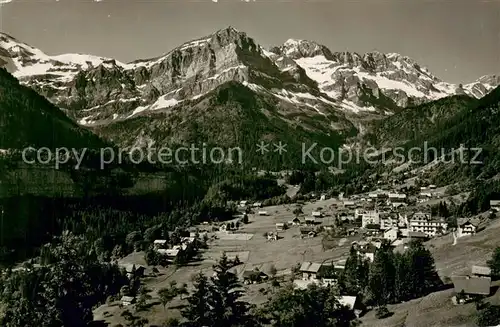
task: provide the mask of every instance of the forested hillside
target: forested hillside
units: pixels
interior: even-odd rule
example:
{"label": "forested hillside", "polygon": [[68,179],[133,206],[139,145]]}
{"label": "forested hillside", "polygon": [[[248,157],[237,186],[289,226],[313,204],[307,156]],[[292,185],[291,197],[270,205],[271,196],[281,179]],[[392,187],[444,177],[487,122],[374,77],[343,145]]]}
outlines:
{"label": "forested hillside", "polygon": [[28,146],[53,148],[60,147],[90,148],[105,145],[103,141],[85,128],[79,126],[65,115],[61,110],[30,88],[19,84],[18,80],[11,75],[4,69],[0,69],[0,149],[23,148]]}

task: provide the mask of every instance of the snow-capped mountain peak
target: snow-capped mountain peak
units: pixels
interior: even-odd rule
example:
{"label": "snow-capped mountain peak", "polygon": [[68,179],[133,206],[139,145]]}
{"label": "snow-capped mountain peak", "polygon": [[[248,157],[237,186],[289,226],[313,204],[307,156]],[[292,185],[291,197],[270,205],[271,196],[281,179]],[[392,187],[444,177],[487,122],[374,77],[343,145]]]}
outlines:
{"label": "snow-capped mountain peak", "polygon": [[104,63],[118,65],[124,64],[117,62],[113,59],[100,57],[91,55],[71,53],[51,56],[36,48],[18,40],[4,33],[0,33],[0,63],[11,73],[16,77],[20,79],[31,78],[37,76],[43,76],[50,75],[54,79],[67,82],[72,80],[79,71],[86,70],[96,67]]}
{"label": "snow-capped mountain peak", "polygon": [[158,57],[138,60],[126,64],[109,58],[79,54],[48,55],[36,48],[0,33],[0,66],[5,67],[24,83],[32,87],[62,108],[70,109],[76,120],[85,123],[103,123],[117,119],[126,119],[150,112],[182,105],[192,101],[200,101],[205,94],[225,83],[233,81],[292,105],[312,109],[312,114],[320,112],[325,118],[324,107],[351,115],[391,113],[400,108],[456,94],[465,93],[479,98],[500,84],[500,78],[495,75],[481,77],[475,82],[461,86],[442,81],[411,58],[397,53],[383,53],[375,50],[364,54],[346,51],[333,52],[325,46],[313,41],[290,38],[281,45],[266,50],[248,35],[229,26],[206,36],[186,42]]}
{"label": "snow-capped mountain peak", "polygon": [[296,59],[306,57],[312,57],[318,55],[323,55],[327,57],[331,56],[330,50],[325,46],[312,41],[297,39],[288,39],[282,46],[278,47],[274,47],[270,50],[277,54],[286,56],[292,59]]}

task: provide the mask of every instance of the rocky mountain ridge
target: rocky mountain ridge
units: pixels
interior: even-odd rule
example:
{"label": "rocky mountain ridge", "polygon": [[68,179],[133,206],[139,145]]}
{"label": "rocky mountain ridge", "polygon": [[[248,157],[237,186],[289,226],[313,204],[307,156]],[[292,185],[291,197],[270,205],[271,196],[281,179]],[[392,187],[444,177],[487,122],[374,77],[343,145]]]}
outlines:
{"label": "rocky mountain ridge", "polygon": [[[333,52],[323,45],[308,41],[290,39],[280,46],[266,50],[244,33],[229,27],[202,38],[187,42],[160,57],[124,63],[108,58],[75,54],[69,55],[50,56],[5,34],[0,34],[0,65],[5,67],[24,84],[31,87],[61,108],[72,118],[82,125],[105,126],[145,116],[156,117],[158,113],[170,112],[203,107],[200,103],[211,103],[206,98],[217,93],[211,92],[227,83],[238,82],[263,97],[277,109],[276,118],[296,124],[308,130],[316,130],[329,133],[351,134],[354,125],[362,133],[364,121],[383,118],[411,105],[422,103],[457,94],[466,94],[479,98],[500,84],[500,76],[484,76],[473,83],[462,86],[443,82],[410,58],[401,55],[372,52],[363,55],[349,52]],[[312,119],[319,123],[311,124]]]}

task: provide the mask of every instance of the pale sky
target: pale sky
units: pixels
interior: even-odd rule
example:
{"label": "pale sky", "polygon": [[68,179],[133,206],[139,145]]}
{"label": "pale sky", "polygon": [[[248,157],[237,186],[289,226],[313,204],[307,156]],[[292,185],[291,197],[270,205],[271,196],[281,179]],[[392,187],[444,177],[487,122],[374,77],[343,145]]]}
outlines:
{"label": "pale sky", "polygon": [[442,79],[456,83],[467,83],[483,75],[500,73],[500,1],[458,0],[425,1],[421,0],[365,0],[361,1],[333,0],[306,1],[302,0],[258,0],[247,2],[239,0],[219,0],[217,4],[209,0],[105,0],[98,2],[90,0],[13,0],[0,6],[0,30],[36,47],[49,54],[56,54],[72,52],[87,53],[114,58],[126,62],[141,58],[155,57],[166,52],[186,41],[203,36],[230,25],[246,33],[265,47],[282,44],[289,38],[313,40],[327,46],[333,51],[353,51],[361,53],[374,50],[385,52],[397,52],[411,57]]}

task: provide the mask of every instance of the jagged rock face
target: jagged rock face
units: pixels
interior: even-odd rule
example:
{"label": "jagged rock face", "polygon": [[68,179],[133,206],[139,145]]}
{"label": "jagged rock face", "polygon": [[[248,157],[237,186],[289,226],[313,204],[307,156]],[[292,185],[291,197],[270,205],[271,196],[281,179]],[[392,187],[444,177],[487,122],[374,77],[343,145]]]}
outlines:
{"label": "jagged rock face", "polygon": [[398,54],[386,54],[378,52],[371,52],[363,55],[349,52],[331,52],[325,47],[310,41],[296,40],[288,40],[283,46],[271,48],[281,62],[290,62],[290,58],[295,63],[305,69],[307,75],[319,83],[319,89],[338,101],[348,101],[360,106],[366,106],[366,97],[383,98],[396,106],[404,107],[411,103],[416,104],[453,94],[449,89],[455,89],[451,85],[443,82],[409,58]]}
{"label": "jagged rock face", "polygon": [[226,82],[254,83],[270,88],[282,89],[286,83],[291,88],[302,90],[315,86],[314,82],[308,78],[303,69],[298,66],[288,72],[282,72],[272,60],[264,54],[265,51],[244,33],[229,28],[217,32],[210,36],[186,43],[166,54],[157,58],[137,61],[127,64],[119,63],[113,60],[103,59],[100,65],[80,70],[66,85],[47,83],[41,78],[25,79],[25,82],[60,106],[69,110],[69,115],[85,124],[101,122],[105,123],[112,119],[132,117],[136,108],[140,113],[144,107],[153,107],[157,109],[163,104],[157,103],[160,97],[162,102],[173,104],[186,100],[198,98]]}
{"label": "jagged rock face", "polygon": [[470,94],[477,98],[481,98],[490,92],[492,88],[494,88],[500,84],[500,75],[487,75],[480,77],[477,81],[464,86],[463,88],[466,94]]}
{"label": "jagged rock face", "polygon": [[220,86],[230,82],[237,82],[266,97],[273,99],[282,119],[291,113],[326,119],[328,123],[320,128],[325,132],[325,126],[331,126],[331,131],[336,132],[359,125],[358,120],[392,113],[401,108],[455,94],[467,94],[480,97],[487,93],[500,83],[498,76],[486,76],[470,84],[459,86],[443,82],[410,58],[394,53],[370,52],[362,55],[354,52],[333,52],[323,45],[308,41],[290,39],[280,46],[265,50],[249,36],[232,28],[226,28],[208,36],[188,42],[159,57],[135,61],[127,64],[112,59],[78,54],[54,56],[48,56],[41,51],[4,34],[0,34],[0,66],[5,67],[26,85],[30,86],[67,112],[69,116],[84,125],[105,125],[174,109],[187,110],[201,101],[206,101],[205,97]]}
{"label": "jagged rock face", "polygon": [[272,51],[277,51],[276,53],[282,56],[285,56],[292,59],[297,59],[306,57],[323,56],[327,58],[333,59],[333,56],[330,50],[324,46],[316,43],[300,40],[289,39],[285,42],[283,46],[279,47],[274,47]]}

